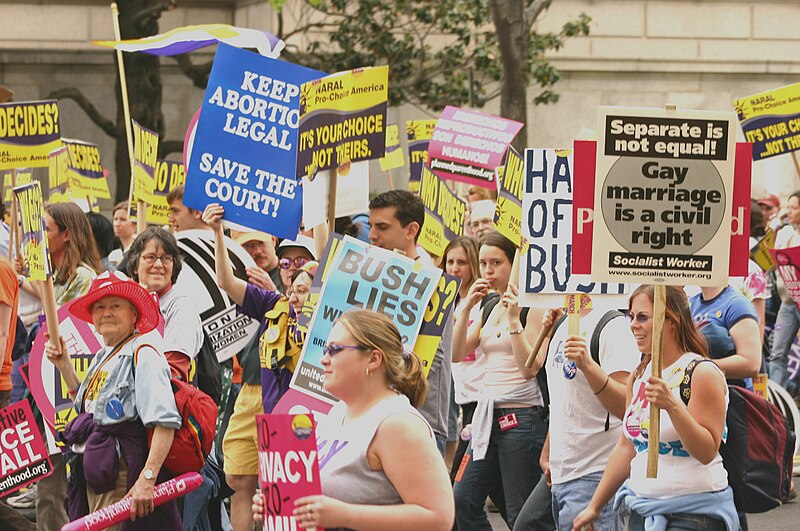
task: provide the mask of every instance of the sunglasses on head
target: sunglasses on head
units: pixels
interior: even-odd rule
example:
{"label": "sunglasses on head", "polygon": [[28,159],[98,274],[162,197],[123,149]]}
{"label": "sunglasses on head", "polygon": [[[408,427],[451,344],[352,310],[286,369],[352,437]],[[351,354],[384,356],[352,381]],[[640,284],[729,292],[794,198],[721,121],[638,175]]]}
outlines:
{"label": "sunglasses on head", "polygon": [[309,260],[303,257],[298,257],[293,259],[285,258],[281,258],[279,261],[279,265],[281,269],[290,269],[293,263],[297,268],[303,267]]}
{"label": "sunglasses on head", "polygon": [[628,311],[629,312],[625,312],[626,318],[631,322],[635,321],[641,324],[647,323],[652,317],[644,313],[636,313]]}
{"label": "sunglasses on head", "polygon": [[348,349],[363,350],[361,351],[371,350],[370,348],[365,346],[359,345],[349,345],[327,344],[323,349],[323,355],[328,355],[329,357],[333,357],[342,351]]}

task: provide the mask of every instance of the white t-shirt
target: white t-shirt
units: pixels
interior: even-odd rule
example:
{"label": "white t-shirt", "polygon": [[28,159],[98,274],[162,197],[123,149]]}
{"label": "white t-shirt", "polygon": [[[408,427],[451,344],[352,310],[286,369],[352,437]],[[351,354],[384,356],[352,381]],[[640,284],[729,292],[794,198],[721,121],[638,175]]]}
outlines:
{"label": "white t-shirt", "polygon": [[[550,466],[552,482],[558,484],[579,478],[605,469],[610,454],[619,438],[621,427],[621,420],[609,413],[593,393],[581,370],[577,370],[573,379],[565,377],[564,365],[567,360],[563,355],[563,344],[568,336],[568,324],[565,320],[558,328],[550,343],[546,363],[547,378],[550,397]],[[617,317],[608,322],[601,332],[599,347],[600,365],[607,374],[633,371],[639,363],[641,356],[626,319],[622,317]],[[606,311],[594,310],[580,319],[580,335],[586,339],[589,349],[593,330]],[[604,429],[608,418],[609,430]]]}
{"label": "white t-shirt", "polygon": [[[632,400],[624,416],[624,431],[627,438],[633,442],[636,453],[631,463],[631,470],[628,485],[638,496],[661,499],[706,492],[715,492],[725,489],[728,485],[728,477],[719,452],[709,464],[705,465],[690,455],[685,449],[668,413],[664,410],[660,410],[659,458],[658,478],[646,478],[650,407],[644,393],[647,378],[652,374],[649,364],[641,377],[634,382],[632,390]],[[692,359],[700,359],[699,355],[692,353],[686,353],[675,362],[662,370],[662,378],[670,387],[673,394],[680,400],[680,385],[685,375],[685,368]],[[725,377],[719,370],[720,378]]]}
{"label": "white t-shirt", "polygon": [[197,308],[192,299],[174,286],[158,299],[160,309],[165,321],[163,340],[164,352],[176,351],[182,353],[193,359],[197,356],[202,345],[203,339],[202,326]]}
{"label": "white t-shirt", "polygon": [[[452,364],[452,375],[455,388],[455,397],[456,403],[461,405],[476,402],[478,400],[483,381],[486,362],[486,357],[479,345],[474,351],[466,356],[462,362]],[[482,311],[478,303],[471,310],[469,316],[468,329],[476,320],[480,325],[481,315]],[[460,307],[463,301],[463,298],[459,303],[455,310],[456,315],[460,315]]]}

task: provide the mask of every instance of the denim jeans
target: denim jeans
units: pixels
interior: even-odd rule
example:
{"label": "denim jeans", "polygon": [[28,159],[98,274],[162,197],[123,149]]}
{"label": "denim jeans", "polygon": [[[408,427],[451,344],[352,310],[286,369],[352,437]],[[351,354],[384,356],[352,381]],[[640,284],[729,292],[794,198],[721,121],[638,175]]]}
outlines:
{"label": "denim jeans", "polygon": [[[583,509],[587,507],[603,475],[602,470],[562,483],[552,485],[552,511],[559,531],[570,531],[575,518]],[[613,509],[613,500],[610,500],[603,508],[595,522],[595,529],[606,531],[622,531],[624,527],[624,522],[620,512]]]}
{"label": "denim jeans", "polygon": [[[726,531],[726,526],[724,522],[720,520],[707,515],[697,514],[675,513],[666,515],[668,519],[666,531]],[[645,527],[644,523],[645,519],[635,511],[631,511],[628,526],[628,531],[644,531]],[[596,529],[605,529],[596,525]]]}
{"label": "denim jeans", "polygon": [[[459,531],[491,531],[492,529],[484,509],[484,503],[489,492],[498,480],[502,482],[505,498],[506,520],[509,528],[513,528],[518,515],[529,495],[539,480],[541,473],[538,462],[547,431],[547,427],[541,417],[543,413],[542,408],[495,408],[491,436],[485,458],[478,461],[472,460],[472,444],[468,446],[467,453],[469,459],[461,477],[454,485],[454,492],[456,508],[456,520]],[[500,430],[499,421],[500,417],[515,413],[518,425],[505,431]]]}
{"label": "denim jeans", "polygon": [[768,370],[769,378],[786,389],[788,381],[787,366],[790,349],[800,327],[800,313],[794,304],[783,302],[777,314],[773,335],[773,341],[772,352],[769,361]]}
{"label": "denim jeans", "polygon": [[514,531],[551,531],[556,528],[553,516],[552,494],[550,488],[547,483],[547,478],[543,473],[536,486],[529,496],[519,514],[514,525]]}

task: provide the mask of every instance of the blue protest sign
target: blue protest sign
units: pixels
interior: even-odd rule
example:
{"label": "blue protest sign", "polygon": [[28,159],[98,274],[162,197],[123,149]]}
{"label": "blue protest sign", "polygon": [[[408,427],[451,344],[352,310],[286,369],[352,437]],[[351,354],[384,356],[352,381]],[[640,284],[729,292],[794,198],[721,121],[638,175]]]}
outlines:
{"label": "blue protest sign", "polygon": [[321,362],[327,339],[334,324],[341,314],[354,307],[374,310],[385,314],[392,318],[399,330],[405,345],[413,348],[430,299],[437,287],[442,270],[432,267],[423,267],[420,263],[399,254],[366,244],[352,238],[346,237],[329,271],[310,323],[302,354],[292,379],[291,387],[320,399],[330,402],[335,401],[323,388],[324,377]]}
{"label": "blue protest sign", "polygon": [[209,203],[218,203],[225,208],[225,219],[239,225],[285,238],[294,238],[299,230],[302,214],[302,189],[295,178],[301,83],[322,77],[324,73],[229,46],[221,43],[216,53],[202,107],[188,168],[183,203],[189,207],[202,211]]}

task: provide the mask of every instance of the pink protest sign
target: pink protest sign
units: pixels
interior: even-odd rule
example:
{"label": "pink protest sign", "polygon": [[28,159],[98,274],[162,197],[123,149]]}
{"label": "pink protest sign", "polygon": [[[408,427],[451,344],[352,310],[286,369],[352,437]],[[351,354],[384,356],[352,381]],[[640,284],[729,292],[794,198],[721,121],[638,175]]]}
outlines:
{"label": "pink protest sign", "polygon": [[265,414],[256,416],[258,440],[258,453],[259,485],[264,495],[265,529],[296,529],[300,527],[293,516],[294,502],[300,498],[321,493],[321,489],[315,432],[315,423],[312,415],[301,414],[295,415]]}
{"label": "pink protest sign", "polygon": [[[130,519],[130,509],[132,498],[127,497],[122,500],[65,525],[60,531],[99,531]],[[202,476],[195,472],[184,474],[155,486],[153,502],[154,507],[158,507],[173,499],[183,496],[197,489],[203,482]]]}
{"label": "pink protest sign", "polygon": [[44,440],[37,427],[28,400],[22,400],[0,410],[0,496],[4,496],[44,477],[51,475],[53,471]]}
{"label": "pink protest sign", "polygon": [[439,117],[428,147],[428,159],[430,169],[442,178],[495,189],[495,168],[503,166],[505,151],[524,124],[512,120],[451,106],[447,106]]}
{"label": "pink protest sign", "polygon": [[768,249],[769,252],[776,266],[793,301],[800,309],[800,247],[792,247],[781,249]]}

